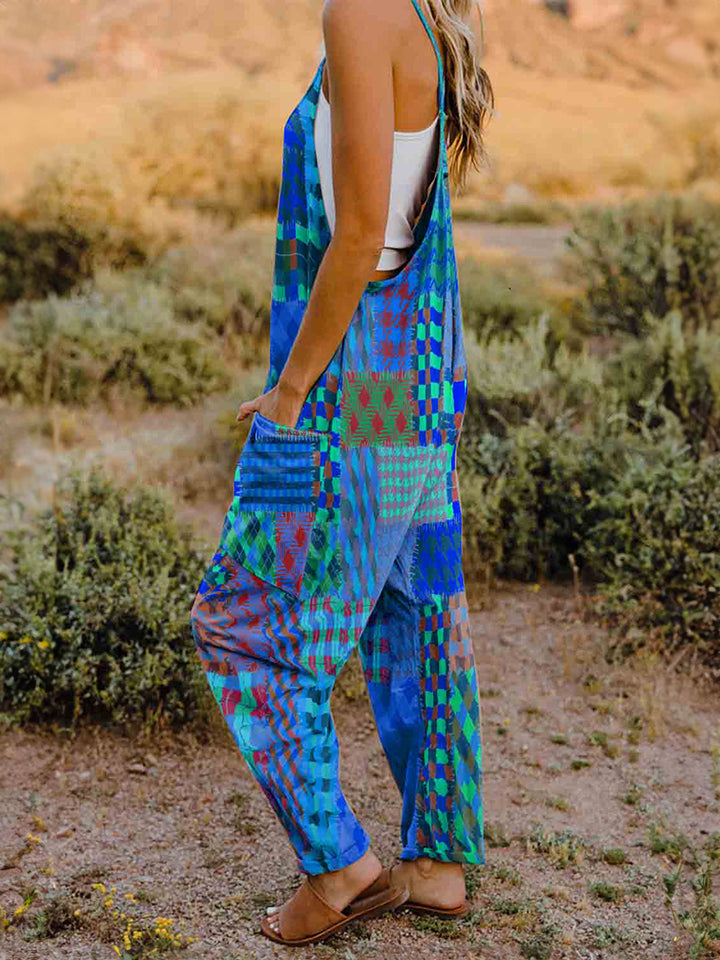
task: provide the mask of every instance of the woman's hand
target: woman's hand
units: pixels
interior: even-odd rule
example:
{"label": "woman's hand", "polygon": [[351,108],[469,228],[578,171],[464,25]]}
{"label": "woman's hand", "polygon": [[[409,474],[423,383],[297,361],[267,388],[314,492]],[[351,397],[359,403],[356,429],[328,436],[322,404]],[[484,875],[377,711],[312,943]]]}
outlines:
{"label": "woman's hand", "polygon": [[252,400],[246,401],[240,405],[236,419],[242,421],[255,412],[280,425],[295,428],[306,396],[279,383],[270,390]]}

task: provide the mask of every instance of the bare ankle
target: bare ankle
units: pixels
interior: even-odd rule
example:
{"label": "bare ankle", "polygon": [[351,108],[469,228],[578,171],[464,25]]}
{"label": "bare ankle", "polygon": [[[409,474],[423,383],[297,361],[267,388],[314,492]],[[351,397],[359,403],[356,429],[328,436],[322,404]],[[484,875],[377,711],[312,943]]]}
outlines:
{"label": "bare ankle", "polygon": [[413,862],[418,873],[423,879],[430,879],[434,876],[441,874],[449,875],[454,874],[460,875],[464,873],[463,867],[460,863],[441,861],[423,857],[418,859]]}

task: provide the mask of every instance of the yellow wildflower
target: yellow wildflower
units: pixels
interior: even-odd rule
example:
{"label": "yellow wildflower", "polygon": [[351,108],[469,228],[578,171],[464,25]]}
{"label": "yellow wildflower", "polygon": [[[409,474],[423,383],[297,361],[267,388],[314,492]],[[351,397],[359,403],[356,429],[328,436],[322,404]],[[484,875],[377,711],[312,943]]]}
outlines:
{"label": "yellow wildflower", "polygon": [[109,909],[112,905],[114,900],[110,897],[108,897],[104,902],[104,906]]}
{"label": "yellow wildflower", "polygon": [[100,883],[95,883],[92,885],[92,889],[98,890],[102,893],[105,893],[106,891],[104,884]]}
{"label": "yellow wildflower", "polygon": [[43,641],[38,641],[38,647],[43,650],[48,648],[50,645],[50,641],[48,640],[41,640]]}

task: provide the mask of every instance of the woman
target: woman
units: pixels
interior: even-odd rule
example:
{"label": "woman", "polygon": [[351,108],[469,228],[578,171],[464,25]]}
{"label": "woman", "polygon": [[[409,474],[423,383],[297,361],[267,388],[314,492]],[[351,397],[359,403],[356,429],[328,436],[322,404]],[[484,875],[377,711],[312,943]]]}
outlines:
{"label": "woman", "polygon": [[[493,100],[489,80],[479,66],[470,20],[475,0],[326,0],[323,21],[326,54],[307,92],[286,122],[271,320],[270,369],[264,394],[240,405],[238,420],[254,415],[217,552],[200,586],[191,616],[195,640],[207,678],[236,742],[288,834],[306,880],[293,897],[262,924],[265,935],[283,944],[315,943],[350,923],[401,906],[449,917],[466,913],[463,863],[484,863],[479,706],[461,564],[461,520],[455,457],[466,397],[466,375],[448,185],[450,171],[458,184],[482,155],[482,130]],[[390,871],[383,870],[338,783],[338,746],[330,709],[332,684],[358,645],[380,736],[403,799],[401,862]]]}

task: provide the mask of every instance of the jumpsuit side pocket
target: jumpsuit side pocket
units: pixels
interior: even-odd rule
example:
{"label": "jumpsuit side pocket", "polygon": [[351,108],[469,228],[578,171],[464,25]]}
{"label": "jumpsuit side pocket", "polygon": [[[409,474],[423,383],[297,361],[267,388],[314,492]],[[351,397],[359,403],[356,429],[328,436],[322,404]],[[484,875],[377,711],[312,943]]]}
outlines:
{"label": "jumpsuit side pocket", "polygon": [[257,577],[300,598],[310,542],[316,517],[320,482],[320,447],[322,435],[282,426],[256,414],[236,467],[233,500],[224,522],[221,546],[235,561]]}

